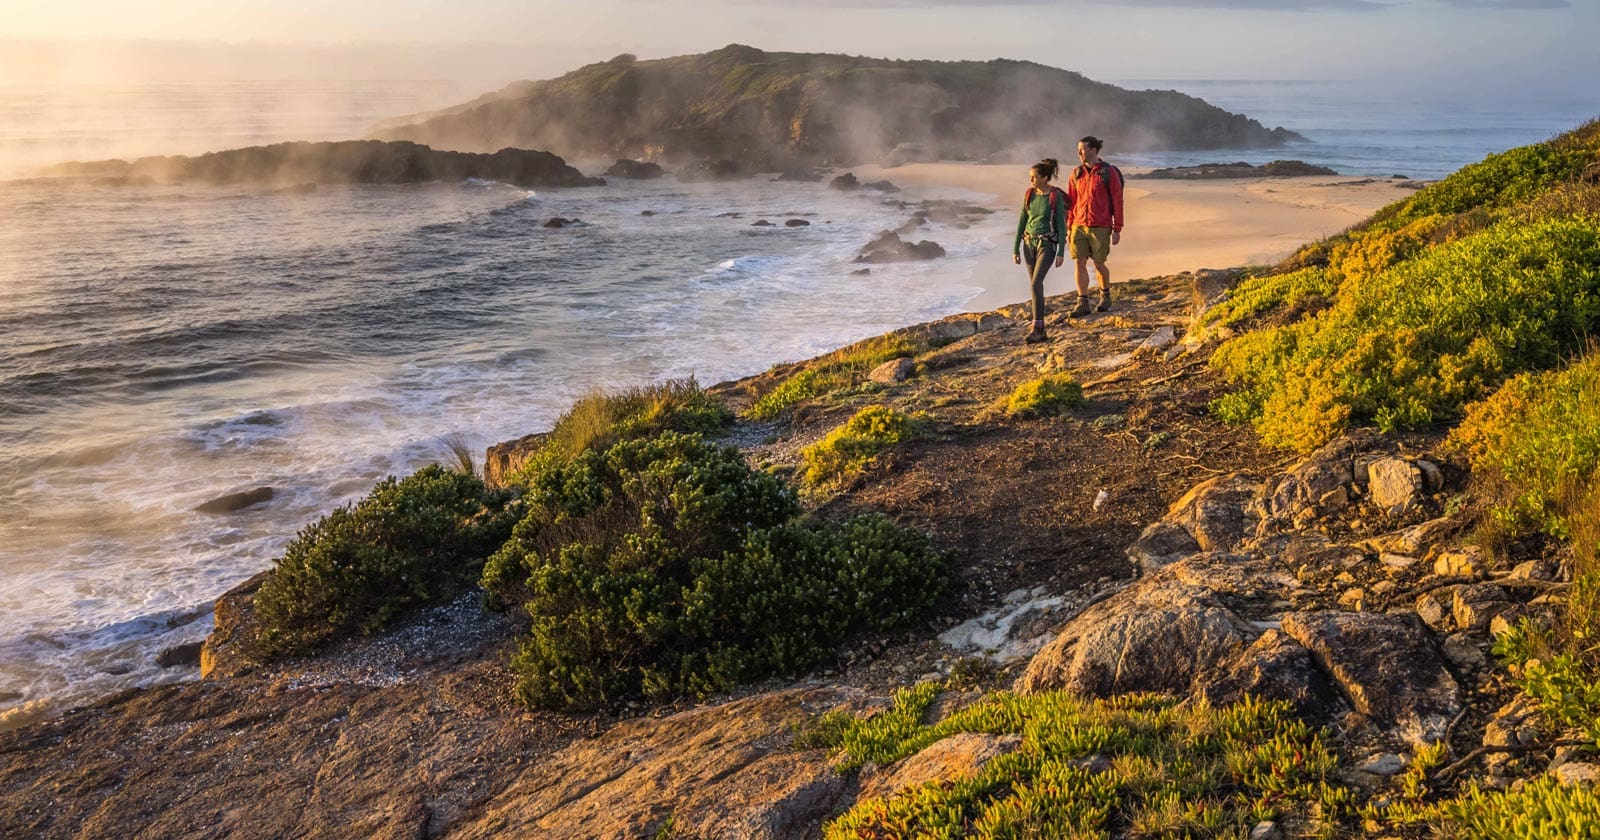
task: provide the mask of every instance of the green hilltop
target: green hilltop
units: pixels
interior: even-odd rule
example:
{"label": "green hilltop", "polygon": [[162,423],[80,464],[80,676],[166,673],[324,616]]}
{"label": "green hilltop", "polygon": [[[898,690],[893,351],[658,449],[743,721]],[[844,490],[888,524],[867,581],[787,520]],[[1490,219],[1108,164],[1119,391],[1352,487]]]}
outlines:
{"label": "green hilltop", "polygon": [[1117,148],[1205,149],[1277,146],[1303,137],[1281,128],[1269,130],[1253,120],[1174,91],[1130,91],[1065,70],[1017,60],[969,61],[888,60],[839,55],[771,52],[732,44],[709,53],[645,61],[626,55],[583,67],[553,80],[516,83],[463,105],[386,123],[373,136],[420,142],[438,148],[490,151],[504,147],[547,149],[567,157],[596,156],[669,160],[724,159],[775,169],[790,165],[886,162],[904,158],[964,160],[1029,155],[1031,143],[1059,147],[1062,139],[1088,134],[1115,137]]}

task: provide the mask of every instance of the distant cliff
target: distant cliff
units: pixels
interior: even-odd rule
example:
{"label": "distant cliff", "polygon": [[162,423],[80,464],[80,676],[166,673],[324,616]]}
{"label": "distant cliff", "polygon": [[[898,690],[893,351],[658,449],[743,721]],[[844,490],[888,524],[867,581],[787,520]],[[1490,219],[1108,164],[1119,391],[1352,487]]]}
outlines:
{"label": "distant cliff", "polygon": [[339,142],[292,142],[215,152],[197,156],[148,157],[129,162],[118,160],[62,163],[40,172],[47,177],[92,177],[164,182],[299,184],[308,183],[411,183],[479,178],[532,187],[604,185],[604,179],[586,177],[554,153],[506,148],[489,155],[436,150],[415,143],[363,140]]}
{"label": "distant cliff", "polygon": [[443,148],[485,150],[507,146],[551,149],[563,155],[666,160],[725,158],[772,168],[790,163],[841,164],[937,159],[1027,158],[1044,150],[1064,155],[1080,135],[1104,137],[1112,150],[1270,147],[1305,138],[1281,128],[1273,129],[1176,91],[1129,91],[1065,70],[1011,59],[982,62],[900,61],[825,54],[771,53],[737,44],[704,54],[643,61],[626,54],[546,81],[518,82],[461,106],[386,122],[374,131],[377,138],[411,140]]}

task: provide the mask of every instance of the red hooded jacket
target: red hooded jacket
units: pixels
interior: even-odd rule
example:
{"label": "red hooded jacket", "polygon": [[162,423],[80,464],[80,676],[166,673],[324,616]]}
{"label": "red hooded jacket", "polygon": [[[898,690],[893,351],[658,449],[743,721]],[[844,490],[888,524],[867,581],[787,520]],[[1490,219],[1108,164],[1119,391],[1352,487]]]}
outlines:
{"label": "red hooded jacket", "polygon": [[1081,164],[1073,169],[1067,180],[1066,192],[1070,208],[1067,223],[1072,226],[1107,227],[1120,232],[1125,222],[1123,199],[1123,179],[1119,169],[1098,159],[1093,166]]}

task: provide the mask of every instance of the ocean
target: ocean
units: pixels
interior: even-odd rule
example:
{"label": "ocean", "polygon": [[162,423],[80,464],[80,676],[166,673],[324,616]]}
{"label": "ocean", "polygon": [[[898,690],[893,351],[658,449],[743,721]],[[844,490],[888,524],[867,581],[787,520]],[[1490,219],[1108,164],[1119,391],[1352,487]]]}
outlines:
{"label": "ocean", "polygon": [[[604,188],[531,190],[494,183],[327,187],[305,194],[221,187],[115,187],[20,180],[0,183],[0,726],[125,688],[195,678],[194,668],[160,668],[156,654],[207,634],[213,598],[268,565],[300,528],[388,476],[448,458],[454,437],[476,450],[547,427],[573,399],[589,391],[692,376],[704,384],[749,374],[899,326],[961,311],[1008,264],[991,226],[919,231],[950,250],[946,259],[852,273],[854,253],[880,230],[900,225],[911,212],[883,196],[754,178],[727,185],[616,181]],[[13,178],[56,160],[186,153],[285,140],[359,137],[374,120],[462,101],[479,91],[465,82],[157,84],[62,91],[0,88],[0,175]],[[1131,166],[1297,157],[1354,175],[1439,177],[1490,152],[1547,138],[1590,117],[1581,103],[1445,103],[1379,98],[1361,87],[1332,83],[1138,82],[1129,87],[1175,87],[1313,139],[1287,150],[1134,156],[1106,154]],[[272,501],[226,516],[194,510],[220,495],[271,486]],[[981,198],[945,189],[892,198]],[[557,230],[542,225],[557,215],[583,223]]]}

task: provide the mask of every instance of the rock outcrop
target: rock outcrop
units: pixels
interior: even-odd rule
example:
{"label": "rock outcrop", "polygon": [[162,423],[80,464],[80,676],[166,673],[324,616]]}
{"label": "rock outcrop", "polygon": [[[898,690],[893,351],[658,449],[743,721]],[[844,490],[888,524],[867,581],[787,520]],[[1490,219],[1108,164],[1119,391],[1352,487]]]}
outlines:
{"label": "rock outcrop", "polygon": [[411,142],[366,141],[292,142],[215,152],[193,157],[147,157],[129,163],[121,160],[64,163],[42,171],[44,177],[84,177],[125,179],[135,182],[234,184],[302,184],[308,183],[395,184],[482,179],[529,187],[576,187],[605,185],[604,179],[587,177],[553,153],[506,147],[490,154],[441,151]]}
{"label": "rock outcrop", "polygon": [[1160,168],[1131,177],[1166,179],[1216,179],[1311,176],[1329,176],[1338,174],[1335,170],[1297,160],[1275,160],[1262,165],[1253,165],[1246,162],[1222,163],[1210,163],[1191,166]]}

